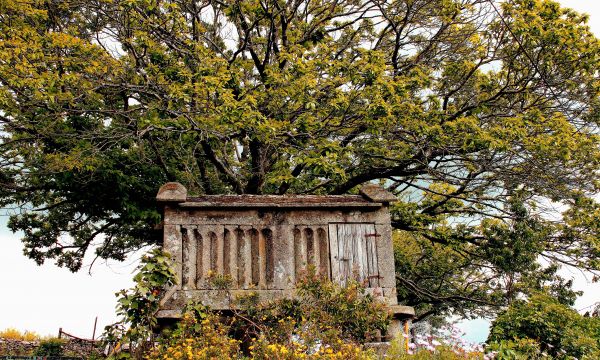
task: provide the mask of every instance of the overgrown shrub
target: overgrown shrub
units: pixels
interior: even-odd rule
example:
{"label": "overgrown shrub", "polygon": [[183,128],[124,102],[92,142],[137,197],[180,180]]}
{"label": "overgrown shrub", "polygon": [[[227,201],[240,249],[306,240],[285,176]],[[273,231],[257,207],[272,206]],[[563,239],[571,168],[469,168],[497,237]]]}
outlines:
{"label": "overgrown shrub", "polygon": [[556,297],[543,293],[538,293],[525,300],[516,301],[494,320],[487,342],[490,349],[497,351],[500,359],[531,359],[551,357],[557,359],[600,359],[600,319],[591,317],[585,317],[569,306],[560,302]]}
{"label": "overgrown shrub", "polygon": [[40,356],[62,356],[64,352],[64,346],[65,342],[63,339],[55,338],[51,338],[40,341],[38,346],[33,355]]}
{"label": "overgrown shrub", "polygon": [[[158,250],[153,250],[149,256],[145,256],[134,279],[136,283],[135,288],[120,292],[118,311],[122,318],[120,322],[106,329],[104,337],[110,344],[129,345],[130,353],[115,353],[111,358],[185,359],[227,359],[245,356],[250,356],[255,359],[288,358],[333,359],[366,359],[372,357],[370,353],[363,350],[359,344],[375,337],[387,328],[390,318],[385,306],[366,293],[364,287],[357,283],[342,287],[328,280],[319,278],[313,269],[298,283],[296,296],[260,304],[255,292],[237,300],[238,309],[224,323],[217,313],[212,313],[201,305],[190,304],[182,320],[174,331],[168,331],[158,338],[153,337],[152,330],[156,324],[155,316],[161,291],[173,283],[173,271],[169,267],[168,255]],[[213,279],[226,292],[228,281],[220,275]],[[239,346],[243,342],[245,346],[242,351]]]}
{"label": "overgrown shrub", "polygon": [[333,360],[337,359],[358,360],[376,359],[372,353],[364,350],[357,344],[340,340],[331,341],[305,342],[307,328],[296,328],[292,320],[286,328],[295,328],[288,341],[282,341],[284,337],[273,337],[273,333],[265,334],[260,334],[258,338],[248,339],[249,345],[246,352],[241,350],[241,341],[233,337],[231,331],[237,322],[247,322],[251,320],[238,313],[234,320],[229,319],[229,324],[224,323],[224,319],[201,305],[189,305],[186,312],[174,331],[168,331],[159,338],[157,347],[147,355],[146,360],[172,359],[191,360],[224,360],[228,359],[279,360],[305,359],[316,360]]}
{"label": "overgrown shrub", "polygon": [[506,340],[491,343],[487,348],[488,352],[494,356],[494,359],[501,360],[525,360],[548,359],[549,355],[542,352],[539,342],[535,340],[527,338],[522,339]]}
{"label": "overgrown shrub", "polygon": [[221,322],[217,315],[211,313],[199,304],[188,309],[184,314],[175,331],[166,333],[158,339],[158,346],[147,355],[147,359],[174,359],[197,360],[225,360],[241,358],[241,354],[239,348],[239,341],[231,338],[227,335],[228,327]]}
{"label": "overgrown shrub", "polygon": [[134,277],[135,286],[128,290],[122,290],[116,294],[118,298],[117,313],[121,318],[118,322],[106,327],[102,339],[110,346],[117,349],[124,346],[129,347],[129,354],[121,353],[114,357],[129,358],[130,354],[134,357],[141,357],[153,343],[154,330],[157,324],[156,313],[159,308],[159,302],[162,292],[176,282],[175,272],[171,266],[171,260],[169,254],[157,248],[152,250],[146,255],[142,257],[141,262]]}
{"label": "overgrown shrub", "polygon": [[[387,329],[390,319],[386,306],[369,295],[361,284],[352,281],[344,287],[319,277],[313,269],[309,269],[297,284],[294,296],[261,303],[257,293],[249,291],[244,297],[230,300],[236,302],[235,310],[226,314],[212,311],[201,304],[189,303],[175,329],[166,329],[157,337],[151,334],[152,326],[157,323],[154,315],[158,307],[159,296],[164,287],[173,283],[172,272],[168,267],[168,255],[156,250],[150,256],[144,257],[139,273],[135,276],[136,286],[130,291],[121,291],[118,309],[123,319],[104,336],[114,343],[129,344],[132,351],[113,354],[111,359],[122,359],[131,358],[151,360],[201,360],[205,359],[290,360],[294,359],[327,360],[341,359],[354,360],[378,359],[375,352],[364,348],[362,344],[376,339]],[[416,349],[410,354],[401,351],[390,355],[389,359],[478,359],[484,356],[479,352],[460,351],[456,347],[441,345],[434,350]],[[226,276],[211,274],[212,286],[227,292],[231,281]]]}
{"label": "overgrown shrub", "polygon": [[360,283],[352,282],[344,287],[338,285],[326,279],[320,278],[312,268],[300,278],[296,285],[296,296],[292,298],[284,298],[260,304],[257,297],[249,296],[242,299],[238,299],[241,311],[237,313],[238,329],[245,327],[244,331],[251,337],[264,337],[270,342],[291,344],[294,338],[302,337],[302,342],[308,346],[316,344],[333,345],[338,339],[359,343],[371,341],[387,329],[390,321],[390,316],[385,305],[376,301],[373,297],[365,293],[365,289]]}

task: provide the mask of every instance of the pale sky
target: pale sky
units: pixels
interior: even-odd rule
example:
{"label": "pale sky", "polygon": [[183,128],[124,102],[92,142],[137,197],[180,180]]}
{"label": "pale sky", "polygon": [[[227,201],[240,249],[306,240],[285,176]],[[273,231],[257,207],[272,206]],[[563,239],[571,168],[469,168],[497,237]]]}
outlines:
{"label": "pale sky", "polygon": [[[91,338],[95,317],[98,317],[97,337],[102,331],[104,326],[115,321],[115,291],[132,286],[131,277],[140,254],[135,254],[131,259],[123,263],[112,262],[108,264],[99,262],[94,265],[91,277],[86,269],[74,274],[50,264],[39,266],[22,255],[22,248],[18,234],[12,234],[6,227],[7,218],[0,215],[0,273],[2,277],[0,284],[0,331],[9,327],[37,332],[43,335],[56,335],[59,328],[78,336]],[[563,5],[590,15],[590,27],[600,37],[600,0],[559,0]],[[576,308],[581,309],[591,305],[600,300],[600,288],[598,284],[592,284],[578,273],[565,273],[565,276],[575,278],[575,289],[586,291],[584,295],[577,301]],[[483,319],[461,323],[460,327],[466,332],[465,338],[475,342],[484,341],[487,335],[488,322]]]}
{"label": "pale sky", "polygon": [[[124,263],[116,262],[108,263],[98,262],[93,266],[91,277],[86,268],[74,274],[65,269],[56,267],[51,261],[39,267],[31,260],[22,255],[22,248],[18,234],[12,234],[6,227],[7,217],[0,217],[0,273],[2,277],[0,284],[0,330],[8,328],[16,328],[22,331],[27,330],[34,331],[42,335],[56,335],[60,326],[65,331],[80,337],[92,338],[94,319],[98,316],[97,336],[102,333],[104,326],[116,321],[115,312],[116,298],[114,293],[123,288],[129,288],[132,284],[131,278],[139,255]],[[91,259],[87,259],[87,264],[91,264]]]}

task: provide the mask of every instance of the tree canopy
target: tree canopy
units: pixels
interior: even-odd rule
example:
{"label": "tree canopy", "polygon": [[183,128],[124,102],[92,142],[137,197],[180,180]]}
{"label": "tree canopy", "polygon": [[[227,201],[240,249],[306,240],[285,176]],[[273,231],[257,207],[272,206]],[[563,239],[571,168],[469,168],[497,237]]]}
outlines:
{"label": "tree canopy", "polygon": [[501,354],[500,358],[531,359],[551,358],[556,359],[591,359],[600,357],[600,320],[596,317],[584,317],[571,308],[568,303],[563,303],[555,298],[543,293],[534,293],[528,301],[519,300],[512,304],[494,320],[487,342],[492,348],[497,348]]}
{"label": "tree canopy", "polygon": [[8,227],[23,234],[24,252],[39,264],[50,258],[76,272],[87,252],[104,259],[123,259],[132,251],[153,241],[153,228],[160,218],[153,199],[160,184],[177,180],[195,194],[353,193],[363,183],[378,182],[398,196],[392,208],[393,224],[402,251],[397,254],[400,301],[420,307],[421,315],[483,312],[503,306],[527,289],[566,285],[554,272],[562,263],[592,272],[598,269],[600,209],[594,198],[599,186],[599,43],[586,25],[587,18],[548,0],[329,0],[23,0],[0,0],[0,206],[14,208]]}

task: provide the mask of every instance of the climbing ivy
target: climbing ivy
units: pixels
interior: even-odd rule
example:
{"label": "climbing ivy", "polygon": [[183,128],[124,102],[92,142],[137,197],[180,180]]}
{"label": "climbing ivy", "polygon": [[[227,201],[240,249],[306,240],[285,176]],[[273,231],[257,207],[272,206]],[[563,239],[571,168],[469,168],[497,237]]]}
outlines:
{"label": "climbing ivy", "polygon": [[[113,346],[121,346],[126,343],[130,348],[132,354],[145,352],[148,346],[152,345],[157,322],[156,314],[159,309],[161,296],[165,290],[175,284],[176,274],[172,266],[172,261],[169,254],[156,247],[143,256],[134,279],[135,285],[130,289],[117,292],[118,301],[117,308],[117,315],[121,317],[118,322],[105,328],[104,340]],[[120,353],[122,357],[126,353]]]}

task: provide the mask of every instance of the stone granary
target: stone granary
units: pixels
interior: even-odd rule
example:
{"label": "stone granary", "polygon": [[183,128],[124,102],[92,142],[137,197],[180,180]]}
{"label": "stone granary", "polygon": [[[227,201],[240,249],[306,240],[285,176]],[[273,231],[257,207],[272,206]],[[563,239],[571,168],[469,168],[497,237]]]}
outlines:
{"label": "stone granary", "polygon": [[[160,188],[156,199],[163,206],[163,248],[174,257],[178,284],[167,291],[157,316],[165,320],[179,317],[183,306],[190,300],[198,300],[214,309],[227,310],[234,306],[229,299],[251,291],[257,293],[262,301],[293,295],[296,280],[311,264],[319,274],[343,285],[352,278],[364,283],[368,291],[389,305],[396,318],[388,334],[400,332],[400,326],[414,315],[413,308],[397,305],[394,262],[388,206],[396,197],[377,186],[369,185],[362,188],[359,195],[318,196],[314,195],[208,195],[197,197],[188,197],[186,188],[178,183],[167,183]],[[229,292],[218,290],[208,278],[215,275],[228,275],[231,282]]]}

